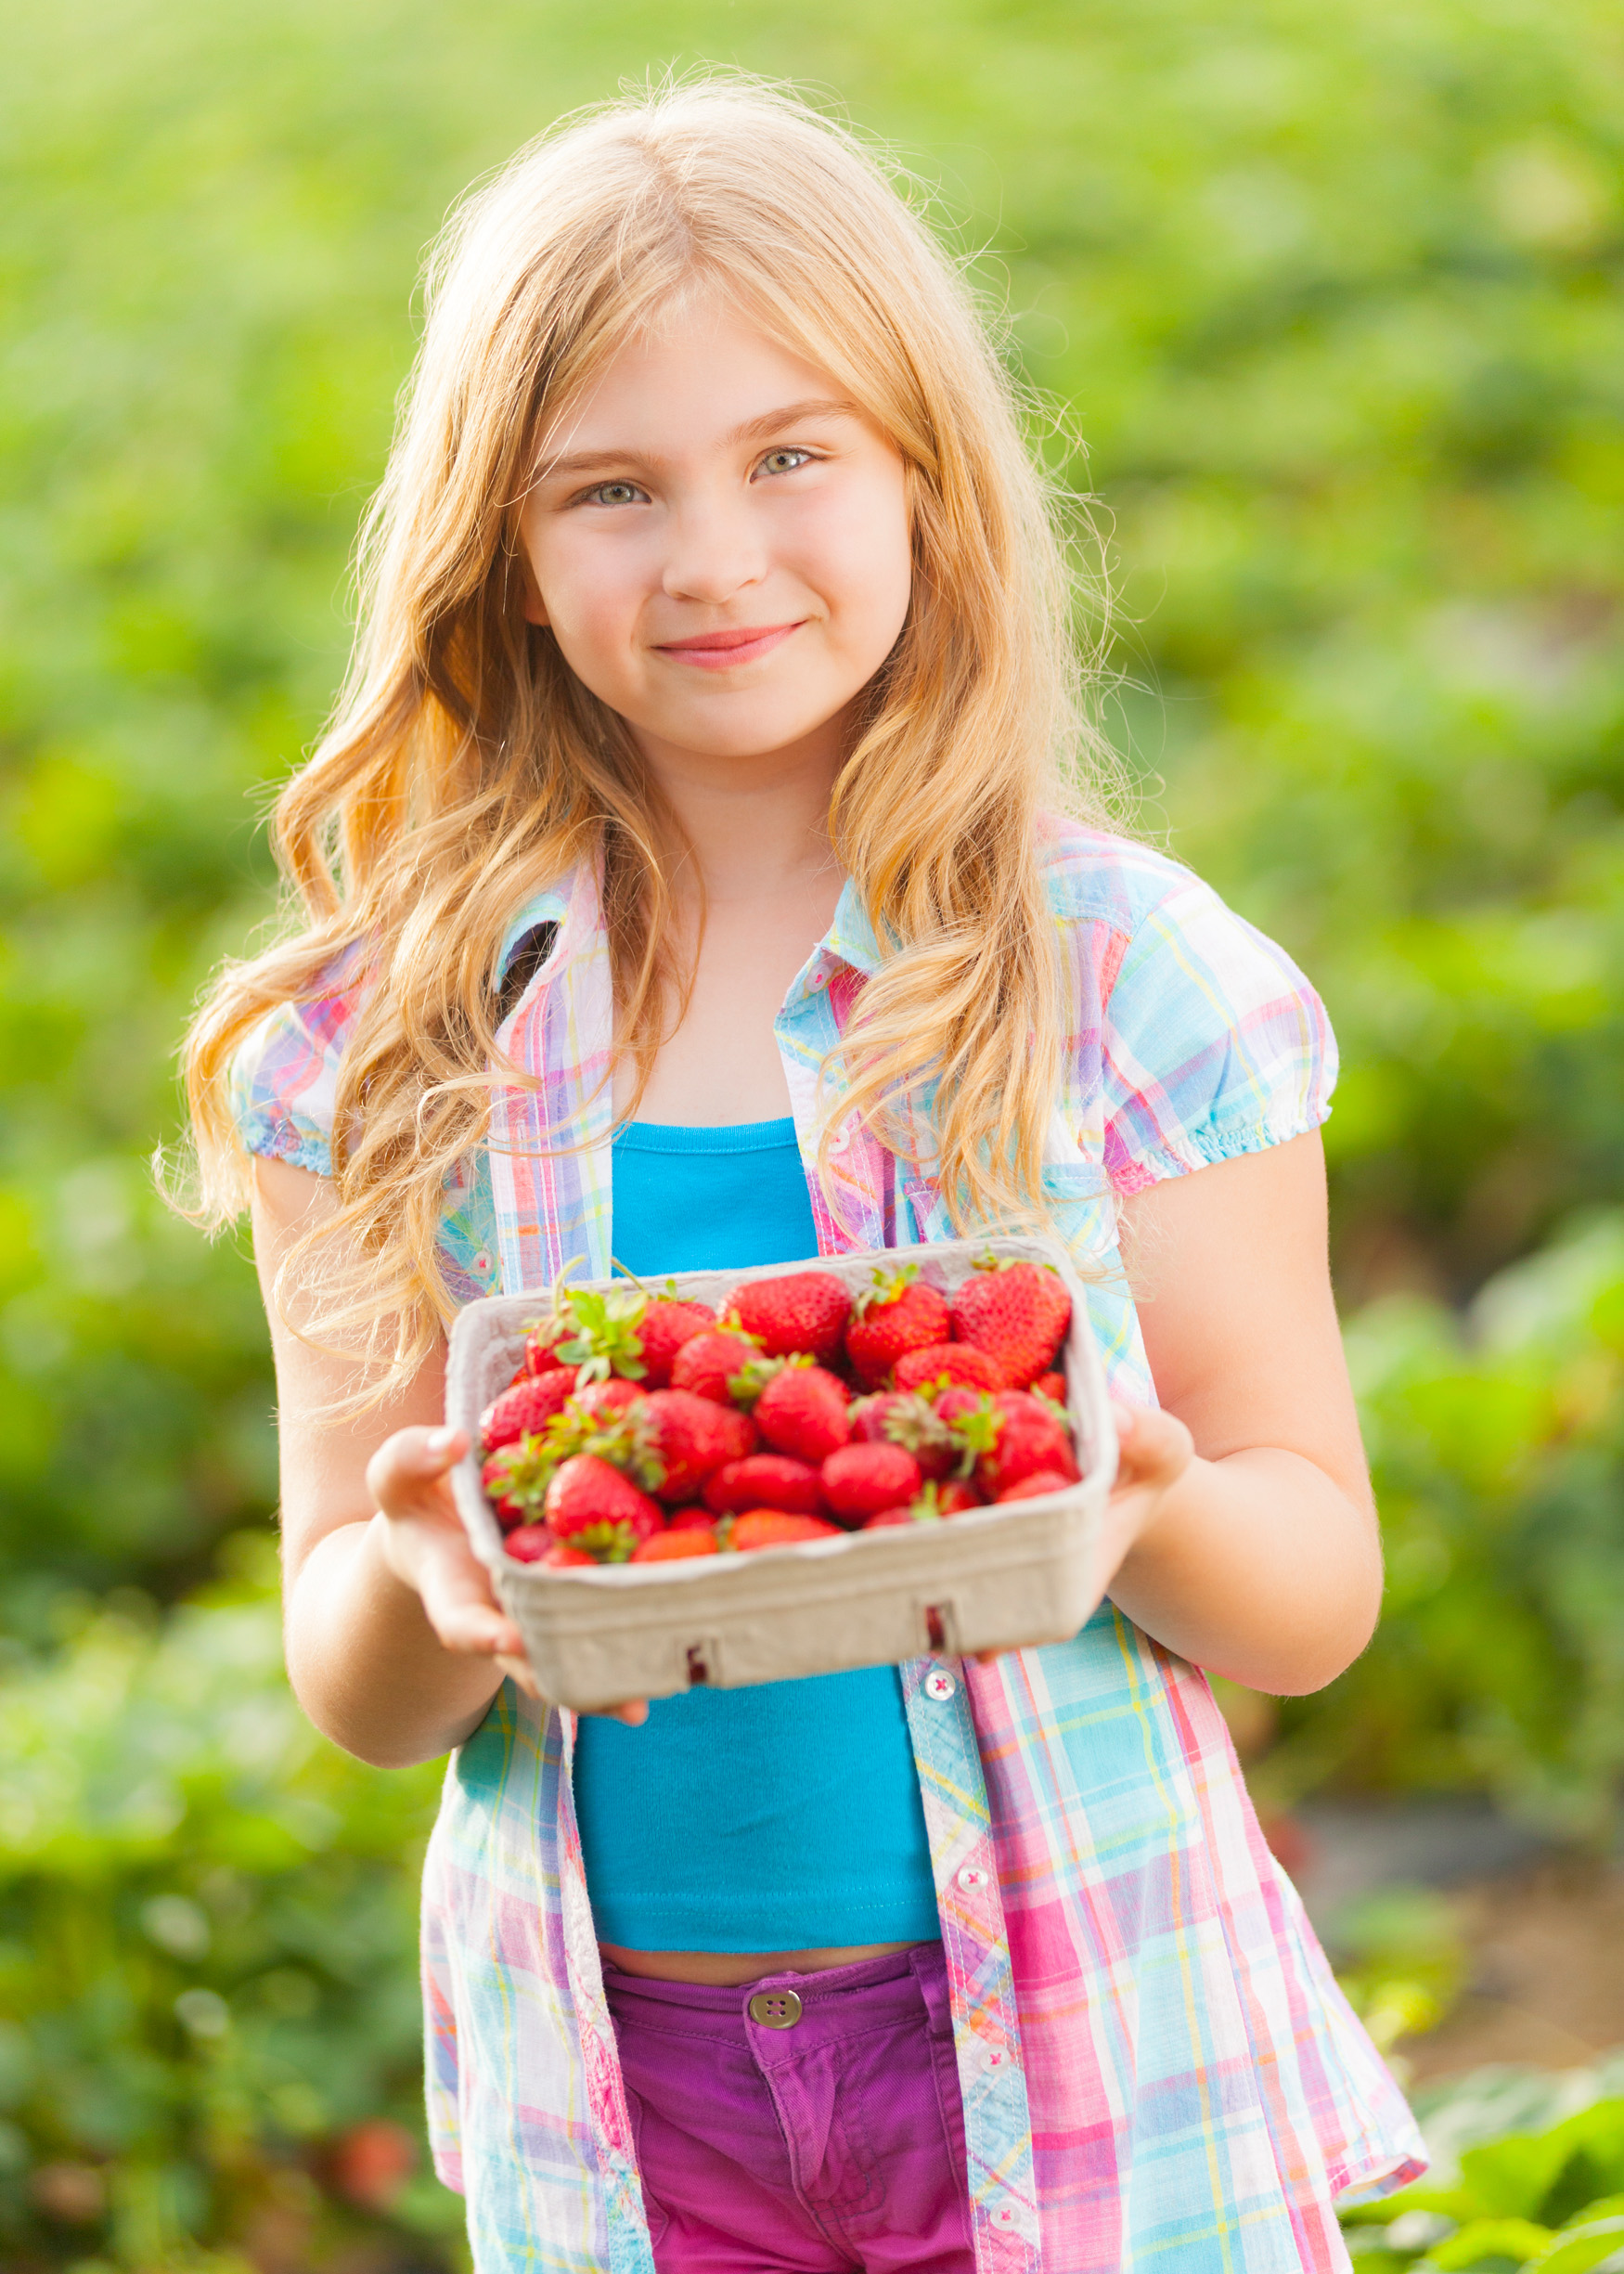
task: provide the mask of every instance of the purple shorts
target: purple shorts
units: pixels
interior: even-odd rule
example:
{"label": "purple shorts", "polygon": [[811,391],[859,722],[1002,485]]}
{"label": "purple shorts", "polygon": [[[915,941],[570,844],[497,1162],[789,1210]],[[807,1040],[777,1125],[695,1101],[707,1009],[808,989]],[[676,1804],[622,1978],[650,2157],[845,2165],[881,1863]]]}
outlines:
{"label": "purple shorts", "polygon": [[604,1980],[618,2042],[658,2274],[892,2274],[892,2268],[973,2274],[962,2116],[942,1945],[935,1942],[819,1974],[778,1974],[739,1988],[715,1988],[641,1979],[605,1965]]}

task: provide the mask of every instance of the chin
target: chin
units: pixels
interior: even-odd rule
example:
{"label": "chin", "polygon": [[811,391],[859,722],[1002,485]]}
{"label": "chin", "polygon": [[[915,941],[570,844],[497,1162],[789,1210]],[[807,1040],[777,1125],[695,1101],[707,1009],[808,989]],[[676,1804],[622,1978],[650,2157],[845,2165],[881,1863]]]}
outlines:
{"label": "chin", "polygon": [[819,731],[844,707],[844,702],[826,709],[821,706],[787,715],[776,705],[771,711],[746,709],[737,716],[704,716],[665,725],[649,721],[650,730],[663,740],[713,758],[743,762],[790,748]]}

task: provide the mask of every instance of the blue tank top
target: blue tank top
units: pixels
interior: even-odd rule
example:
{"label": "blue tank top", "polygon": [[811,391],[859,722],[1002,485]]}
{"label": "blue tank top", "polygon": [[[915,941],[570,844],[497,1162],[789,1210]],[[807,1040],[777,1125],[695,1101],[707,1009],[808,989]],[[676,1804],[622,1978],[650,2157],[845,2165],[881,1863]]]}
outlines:
{"label": "blue tank top", "polygon": [[[934,1939],[940,1931],[920,1794],[896,1669],[881,1668],[731,1690],[701,1689],[653,1702],[640,1729],[585,1715],[578,1724],[574,1790],[595,1924],[600,1940],[636,1949],[752,1953]],[[612,1251],[618,1261],[647,1281],[678,1270],[759,1265],[816,1254],[817,1238],[793,1120],[707,1129],[633,1123],[614,1140]]]}

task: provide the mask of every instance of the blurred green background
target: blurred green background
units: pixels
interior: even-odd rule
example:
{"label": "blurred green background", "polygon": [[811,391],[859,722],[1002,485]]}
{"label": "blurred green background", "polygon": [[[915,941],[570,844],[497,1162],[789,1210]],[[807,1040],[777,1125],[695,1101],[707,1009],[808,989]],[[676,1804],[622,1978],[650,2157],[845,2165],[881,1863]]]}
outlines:
{"label": "blurred green background", "polygon": [[1624,1770],[1624,22],[1612,0],[831,1],[797,16],[751,1],[277,1],[241,14],[178,0],[65,0],[9,19],[0,106],[0,220],[7,350],[0,378],[0,2259],[6,2267],[398,2274],[456,2264],[458,2206],[412,2164],[418,2090],[412,1884],[437,1775],[376,1776],[313,1738],[280,1681],[271,1550],[274,1451],[264,1333],[244,1249],[207,1246],[153,1198],[147,1156],[178,1130],[173,1050],[200,982],[273,908],[263,810],[319,726],[347,649],[346,558],[411,357],[419,256],[455,195],[565,108],[700,58],[795,77],[898,149],[1013,319],[1012,352],[1087,440],[1067,475],[1094,497],[1113,553],[1121,681],[1107,719],[1143,787],[1141,819],[1302,960],[1329,1000],[1346,1065],[1330,1129],[1339,1286],[1383,1498],[1392,1583],[1378,1643],[1329,1693],[1287,1707],[1253,1781],[1271,1809],[1324,1790],[1476,1791],[1574,1843],[1612,1841]]}

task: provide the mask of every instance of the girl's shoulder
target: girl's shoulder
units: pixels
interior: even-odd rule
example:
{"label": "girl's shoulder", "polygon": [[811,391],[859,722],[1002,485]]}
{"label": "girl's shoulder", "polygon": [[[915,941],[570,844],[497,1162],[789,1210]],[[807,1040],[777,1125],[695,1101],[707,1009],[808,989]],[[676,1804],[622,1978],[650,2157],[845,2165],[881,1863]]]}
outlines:
{"label": "girl's shoulder", "polygon": [[[382,975],[378,960],[376,940],[354,939],[320,966],[296,996],[277,1005],[244,1033],[228,1069],[231,1111],[241,1142],[249,1152],[325,1175],[332,1174],[331,1143],[342,1059],[362,1010]],[[573,924],[576,932],[595,920],[592,871],[584,863],[554,885],[535,892],[515,912],[501,942],[495,982],[500,1005],[509,975],[534,970],[543,949]]]}
{"label": "girl's shoulder", "polygon": [[1040,858],[1049,907],[1079,970],[1094,969],[1102,1001],[1148,973],[1172,982],[1176,971],[1196,971],[1220,1015],[1226,1005],[1243,1016],[1259,996],[1285,992],[1319,1002],[1308,982],[1283,949],[1227,905],[1216,890],[1184,864],[1152,846],[1061,817],[1046,816],[1041,823]]}
{"label": "girl's shoulder", "polygon": [[1042,858],[1046,892],[1062,940],[1073,997],[1072,1065],[1079,1121],[1099,1115],[1101,1142],[1114,1185],[1123,1191],[1291,1139],[1325,1120],[1338,1068],[1335,1042],[1324,1007],[1309,981],[1282,947],[1233,911],[1191,869],[1151,847],[1065,820],[1045,821]]}
{"label": "girl's shoulder", "polygon": [[316,973],[308,992],[276,1006],[246,1032],[234,1053],[229,1071],[230,1107],[241,1141],[249,1152],[329,1177],[332,1172],[331,1146],[340,1065],[357,1015],[373,983],[362,941],[345,947]]}
{"label": "girl's shoulder", "polygon": [[1146,844],[1056,814],[1044,814],[1039,822],[1040,859],[1050,912],[1063,924],[1103,925],[1112,933],[1130,940],[1158,911],[1167,921],[1202,912],[1211,904],[1222,905],[1215,892],[1186,865]]}

